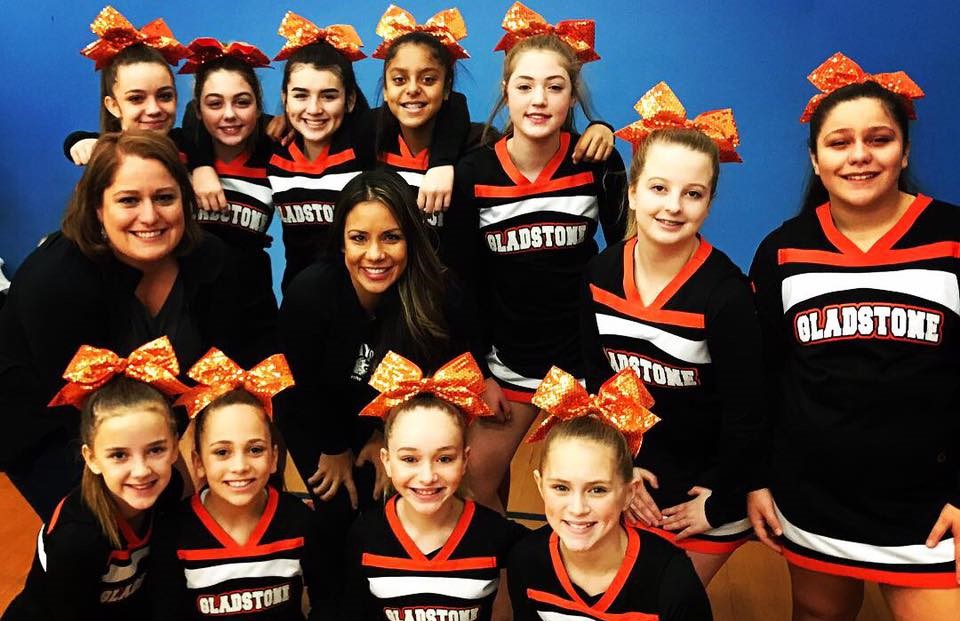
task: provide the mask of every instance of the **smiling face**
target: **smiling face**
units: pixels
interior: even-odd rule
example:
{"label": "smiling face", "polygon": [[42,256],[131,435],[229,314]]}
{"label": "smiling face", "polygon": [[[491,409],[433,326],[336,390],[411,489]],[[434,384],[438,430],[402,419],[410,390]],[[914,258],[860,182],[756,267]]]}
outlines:
{"label": "smiling face", "polygon": [[253,87],[247,81],[243,75],[235,71],[220,69],[209,74],[204,82],[199,102],[198,114],[208,132],[216,143],[237,154],[241,152],[246,142],[255,130],[260,111],[257,106],[257,102]]}
{"label": "smiling face", "polygon": [[261,497],[270,477],[277,469],[278,451],[272,440],[266,416],[261,409],[246,404],[231,404],[217,407],[206,413],[199,441],[199,455],[195,451],[193,457],[198,476],[205,477],[210,490],[210,501],[215,502],[225,502],[235,507],[251,506]]}
{"label": "smiling face", "polygon": [[111,114],[119,120],[122,130],[137,128],[167,133],[174,125],[176,114],[177,96],[171,73],[165,65],[151,62],[139,62],[118,66],[111,94],[104,98],[104,105]]}
{"label": "smiling face", "polygon": [[638,236],[646,242],[665,247],[686,248],[700,229],[709,212],[711,187],[714,173],[712,160],[708,155],[684,145],[659,141],[651,144],[647,147],[643,166],[634,183],[629,189],[628,200],[635,219]]}
{"label": "smiling face", "polygon": [[514,133],[535,140],[547,139],[556,135],[564,125],[575,103],[572,84],[568,71],[564,68],[563,59],[558,53],[549,50],[531,49],[521,52],[515,59],[513,70],[504,87],[507,106]]}
{"label": "smiling face", "polygon": [[583,552],[605,544],[612,538],[619,537],[620,517],[632,498],[632,488],[618,471],[615,453],[612,448],[589,439],[570,437],[557,439],[549,443],[549,450],[542,463],[542,469],[534,472],[539,491],[543,499],[546,519],[567,550]]}
{"label": "smiling face", "polygon": [[172,257],[184,234],[185,220],[180,188],[170,171],[158,160],[146,159],[133,155],[122,155],[111,185],[105,189],[97,215],[112,251],[119,260],[144,272]]}
{"label": "smiling face", "polygon": [[397,118],[402,130],[416,132],[420,130],[429,133],[432,129],[435,118],[449,92],[446,82],[447,70],[426,46],[415,43],[400,44],[385,69],[384,84],[384,99],[391,113]]}
{"label": "smiling face", "polygon": [[334,134],[342,125],[345,115],[354,108],[355,94],[347,95],[341,78],[334,72],[327,69],[319,70],[308,64],[298,63],[291,69],[288,84],[282,96],[288,121],[293,128],[302,135],[305,143],[310,148],[318,150],[328,145]]}
{"label": "smiling face", "polygon": [[832,204],[849,208],[867,208],[897,196],[899,179],[908,162],[908,153],[901,130],[881,101],[877,99],[864,97],[839,103],[825,117],[816,141],[816,151],[810,155],[814,171],[820,178],[829,195]]}
{"label": "smiling face", "polygon": [[387,447],[381,450],[381,459],[394,487],[410,508],[423,515],[437,514],[456,493],[466,471],[469,448],[465,446],[464,432],[452,413],[440,407],[425,405],[416,405],[397,414],[391,425],[387,440]]}
{"label": "smiling face", "polygon": [[86,465],[94,474],[102,476],[105,485],[116,504],[122,517],[129,519],[152,507],[170,481],[173,465],[178,455],[176,439],[171,430],[169,421],[165,413],[152,409],[139,409],[133,407],[117,412],[98,413],[99,420],[93,439],[92,445],[84,444],[81,451]]}
{"label": "smiling face", "polygon": [[364,201],[354,206],[345,218],[343,247],[345,264],[360,303],[368,310],[375,308],[381,295],[396,283],[405,271],[407,263],[407,242],[399,223],[389,208],[379,201]]}

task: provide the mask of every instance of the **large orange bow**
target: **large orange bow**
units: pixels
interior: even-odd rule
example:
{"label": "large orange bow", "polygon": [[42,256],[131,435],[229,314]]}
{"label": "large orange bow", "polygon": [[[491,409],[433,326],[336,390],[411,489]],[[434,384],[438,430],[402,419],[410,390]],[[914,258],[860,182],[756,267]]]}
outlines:
{"label": "large orange bow", "polygon": [[395,39],[411,32],[422,32],[438,39],[448,50],[454,60],[469,58],[469,54],[457,42],[467,36],[467,30],[463,18],[458,9],[452,8],[437,13],[421,25],[417,24],[412,14],[395,5],[390,5],[381,18],[376,28],[376,34],[384,39],[371,56],[382,60]]}
{"label": "large orange bow", "polygon": [[502,23],[502,28],[507,31],[493,51],[508,51],[521,40],[533,36],[544,34],[553,34],[573,48],[579,61],[583,63],[599,60],[600,57],[595,50],[595,21],[589,19],[565,20],[558,22],[555,26],[550,24],[540,15],[519,2],[515,2],[508,10]]}
{"label": "large orange bow", "polygon": [[215,38],[209,37],[200,37],[191,42],[188,47],[191,56],[180,70],[179,74],[189,74],[196,73],[203,64],[225,57],[231,57],[253,68],[269,67],[270,59],[261,51],[253,45],[242,42],[235,42],[225,45]]}
{"label": "large orange bow", "polygon": [[128,358],[122,358],[110,350],[97,348],[87,345],[82,345],[69,363],[62,377],[69,382],[50,400],[49,407],[72,405],[80,409],[88,396],[103,386],[117,375],[122,374],[133,379],[149,384],[170,397],[185,392],[188,388],[177,379],[179,366],[169,339],[165,336],[143,345],[132,352]]}
{"label": "large orange bow", "polygon": [[822,92],[810,99],[800,119],[801,123],[809,122],[814,112],[824,97],[844,86],[872,81],[892,92],[902,96],[906,99],[909,118],[916,119],[912,100],[922,98],[924,94],[923,90],[903,71],[873,74],[866,73],[858,64],[838,51],[808,75],[808,80]]}
{"label": "large orange bow", "polygon": [[278,34],[288,40],[274,59],[278,61],[285,60],[297,50],[308,45],[321,41],[326,41],[350,61],[356,61],[367,57],[359,48],[364,45],[353,26],[341,24],[335,24],[321,29],[309,20],[288,10],[278,29]]}
{"label": "large orange bow", "polygon": [[476,417],[491,416],[492,412],[481,396],[484,389],[484,378],[471,353],[464,353],[444,365],[431,377],[424,378],[422,371],[417,365],[390,350],[384,357],[368,383],[382,393],[361,411],[360,416],[386,417],[390,410],[423,393],[429,393],[456,406],[466,415],[468,425]]}
{"label": "large orange bow", "polygon": [[175,39],[171,31],[162,18],[153,20],[138,31],[124,16],[111,6],[107,6],[100,12],[91,25],[91,29],[99,38],[81,50],[81,54],[95,61],[95,69],[100,70],[110,62],[121,51],[132,45],[142,43],[157,50],[169,64],[174,65],[191,53]]}
{"label": "large orange bow", "polygon": [[648,410],[655,402],[632,367],[626,367],[604,383],[596,396],[590,395],[582,385],[571,375],[556,367],[552,367],[532,397],[531,402],[547,412],[548,416],[528,437],[527,442],[539,441],[546,437],[548,431],[559,422],[592,414],[616,428],[624,435],[633,454],[638,454],[645,433],[661,419]]}
{"label": "large orange bow", "polygon": [[740,144],[738,131],[734,119],[732,109],[728,108],[704,112],[692,120],[688,119],[685,109],[668,85],[661,81],[641,97],[633,108],[640,114],[641,119],[617,131],[615,135],[632,143],[635,150],[654,130],[670,128],[689,128],[701,131],[718,146],[720,162],[743,162],[735,148]]}
{"label": "large orange bow", "polygon": [[178,399],[177,404],[185,406],[191,419],[214,400],[235,389],[242,388],[254,395],[262,404],[267,415],[271,418],[273,414],[272,403],[273,396],[294,384],[293,375],[283,354],[275,354],[261,362],[248,371],[244,370],[217,348],[212,348],[186,373],[190,378],[198,382],[198,386],[192,388]]}

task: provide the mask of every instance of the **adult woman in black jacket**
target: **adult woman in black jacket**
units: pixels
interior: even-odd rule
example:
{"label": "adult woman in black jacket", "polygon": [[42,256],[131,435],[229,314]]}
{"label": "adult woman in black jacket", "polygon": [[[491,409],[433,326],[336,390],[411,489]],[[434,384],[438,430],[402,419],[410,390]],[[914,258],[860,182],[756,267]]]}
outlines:
{"label": "adult woman in black jacket", "polygon": [[47,518],[58,501],[79,481],[81,465],[76,453],[77,416],[65,408],[49,409],[45,407],[62,383],[61,372],[81,343],[106,348],[125,355],[141,344],[165,334],[170,338],[182,367],[188,367],[214,344],[243,364],[251,364],[273,351],[276,316],[256,309],[264,307],[244,290],[221,241],[201,231],[190,215],[197,206],[189,178],[170,139],[141,129],[102,136],[65,212],[60,231],[52,234],[25,260],[16,275],[0,317],[0,409],[7,418],[9,438],[0,451],[0,462],[17,488],[42,518]]}

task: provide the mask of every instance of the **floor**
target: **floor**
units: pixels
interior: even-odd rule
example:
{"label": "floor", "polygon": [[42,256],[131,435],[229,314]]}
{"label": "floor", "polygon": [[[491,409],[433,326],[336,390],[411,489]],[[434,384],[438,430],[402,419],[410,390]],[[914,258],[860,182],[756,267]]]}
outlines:
{"label": "floor", "polygon": [[[782,559],[760,544],[752,543],[740,548],[717,575],[710,586],[709,591],[716,621],[772,621],[789,619],[790,613],[788,573]],[[9,482],[6,476],[0,475],[0,514],[6,517],[0,524],[0,539],[4,544],[5,558],[0,567],[0,612],[4,609],[20,589],[33,557],[40,522]],[[510,511],[528,514],[539,514],[543,511],[530,473],[538,459],[536,445],[523,445],[513,463]],[[890,617],[875,585],[869,585],[859,621],[890,621]],[[288,488],[302,491],[303,485],[296,473],[288,467],[287,474]]]}

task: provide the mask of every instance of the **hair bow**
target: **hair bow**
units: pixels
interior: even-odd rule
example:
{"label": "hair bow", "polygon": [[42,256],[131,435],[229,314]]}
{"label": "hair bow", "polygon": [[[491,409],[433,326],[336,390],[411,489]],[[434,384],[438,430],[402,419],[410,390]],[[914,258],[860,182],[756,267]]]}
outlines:
{"label": "hair bow", "polygon": [[288,40],[274,59],[278,61],[285,60],[297,50],[308,45],[321,41],[325,41],[335,48],[339,53],[351,61],[356,61],[367,57],[359,48],[364,45],[353,26],[341,24],[335,24],[321,29],[309,20],[288,10],[278,29],[278,34]]}
{"label": "hair bow", "polygon": [[99,38],[81,50],[81,54],[95,61],[95,69],[100,70],[105,66],[120,52],[130,46],[142,43],[157,50],[169,64],[174,65],[191,53],[176,40],[164,20],[159,18],[150,22],[138,30],[121,14],[111,6],[107,6],[100,12],[91,25],[91,29]]}
{"label": "hair bow", "polygon": [[72,405],[80,409],[89,395],[120,374],[148,384],[169,396],[173,396],[185,392],[188,388],[177,379],[179,366],[169,339],[165,335],[134,350],[127,358],[122,358],[110,350],[82,345],[69,363],[62,377],[69,381],[51,400],[47,406]]}
{"label": "hair bow", "polygon": [[376,34],[384,39],[371,56],[374,58],[383,59],[396,38],[414,32],[422,32],[438,39],[448,50],[454,60],[469,58],[469,54],[457,42],[467,36],[467,30],[463,18],[458,9],[454,8],[444,10],[435,14],[423,24],[417,24],[412,14],[395,5],[390,5],[381,18],[376,28]]}
{"label": "hair bow", "polygon": [[554,366],[549,371],[532,397],[531,402],[546,411],[548,416],[528,437],[527,442],[534,442],[545,438],[549,430],[560,421],[573,419],[592,414],[619,430],[625,437],[634,456],[638,453],[645,433],[661,419],[648,410],[653,405],[654,400],[632,368],[626,367],[604,383],[596,395],[590,395],[582,385],[570,374]]}
{"label": "hair bow", "polygon": [[243,369],[214,346],[186,373],[190,378],[198,382],[198,386],[190,389],[176,401],[177,405],[185,405],[190,418],[194,418],[199,412],[213,401],[234,389],[242,388],[254,395],[262,404],[267,415],[272,418],[272,400],[273,396],[294,384],[293,375],[283,354],[274,354],[247,371]]}
{"label": "hair bow", "polygon": [[381,393],[361,411],[360,416],[386,417],[390,410],[423,393],[429,393],[456,406],[466,415],[468,425],[476,417],[491,416],[492,412],[481,396],[484,389],[484,380],[481,370],[470,353],[464,353],[444,365],[431,377],[425,377],[418,365],[391,351],[384,356],[368,383]]}
{"label": "hair bow", "polygon": [[253,45],[242,42],[235,42],[225,45],[215,38],[209,37],[200,37],[191,42],[187,48],[191,55],[179,72],[181,74],[190,74],[195,73],[206,63],[225,57],[231,57],[253,68],[269,67],[270,59],[261,51]]}
{"label": "hair bow", "polygon": [[740,142],[738,131],[734,119],[732,109],[728,108],[704,112],[691,120],[687,118],[685,109],[675,94],[666,83],[661,81],[641,97],[633,108],[640,114],[641,119],[617,131],[615,135],[633,144],[635,150],[654,130],[670,128],[686,128],[700,130],[718,146],[720,162],[743,162],[736,149]]}
{"label": "hair bow", "polygon": [[542,16],[519,2],[515,2],[508,10],[502,23],[502,28],[507,31],[493,51],[508,51],[521,40],[533,36],[544,34],[554,34],[574,50],[579,61],[585,63],[601,59],[595,50],[595,21],[590,19],[564,20],[554,25],[549,24]]}
{"label": "hair bow", "polygon": [[838,51],[808,75],[808,80],[822,92],[811,97],[800,119],[801,123],[809,122],[814,112],[824,98],[834,91],[848,85],[874,81],[884,88],[905,98],[909,118],[916,119],[912,100],[922,98],[925,92],[903,71],[872,74],[867,73],[855,62]]}

